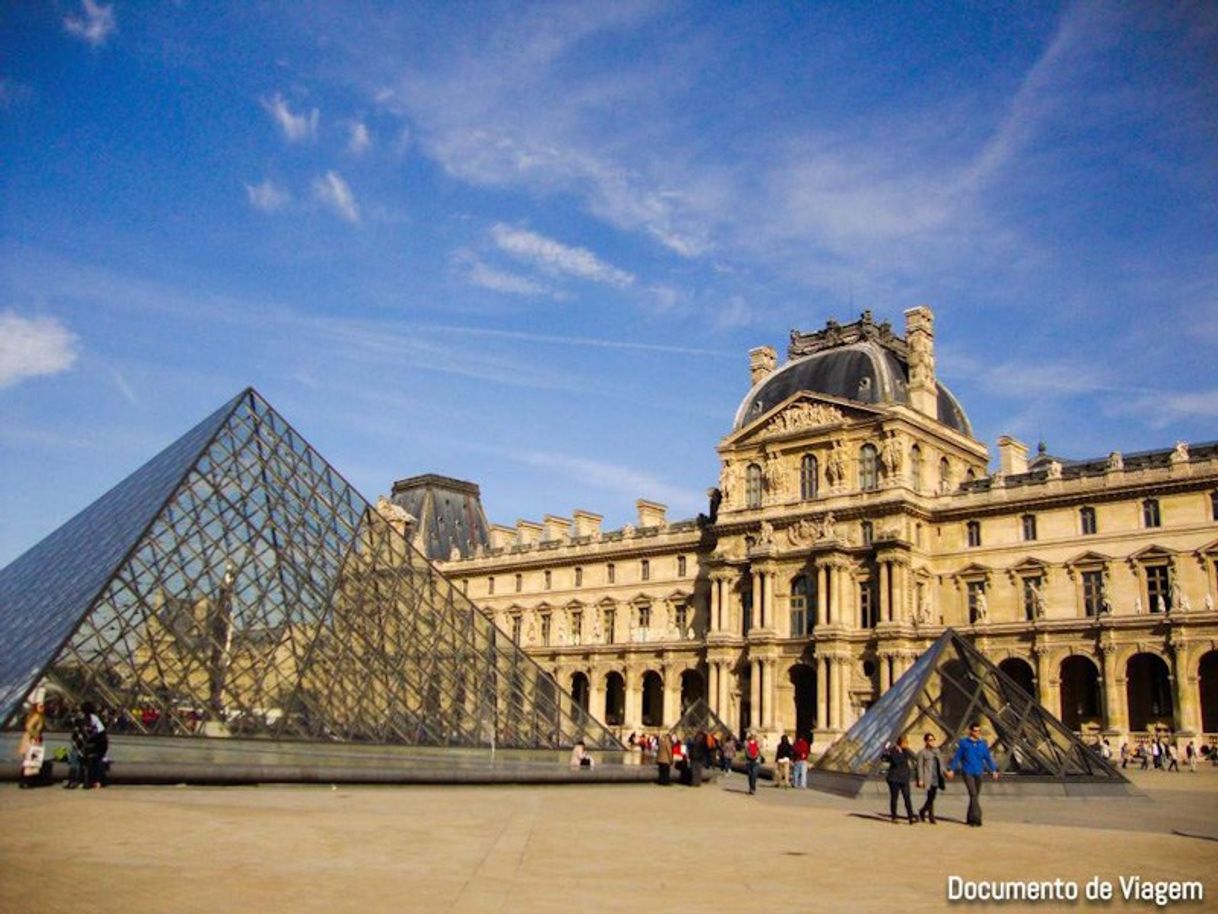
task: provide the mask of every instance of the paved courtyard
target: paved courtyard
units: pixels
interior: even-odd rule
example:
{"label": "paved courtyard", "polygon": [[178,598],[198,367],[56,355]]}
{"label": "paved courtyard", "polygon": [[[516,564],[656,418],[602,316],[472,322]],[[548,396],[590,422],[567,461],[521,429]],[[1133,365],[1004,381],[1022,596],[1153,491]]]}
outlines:
{"label": "paved courtyard", "polygon": [[[23,790],[0,784],[0,912],[354,911],[568,912],[631,911],[928,911],[945,909],[948,874],[973,879],[1087,879],[1137,875],[1149,880],[1202,880],[1207,894],[1203,904],[1178,904],[1180,910],[1218,910],[1218,771],[1208,768],[1195,774],[1133,773],[1147,799],[986,799],[984,829],[961,826],[964,790],[955,785],[941,804],[941,825],[893,826],[883,818],[886,802],[875,795],[849,801],[809,791],[777,790],[766,784],[750,798],[739,775],[697,790],[651,786],[331,788],[327,787],[169,788],[114,787],[101,791]],[[1154,905],[1116,901],[1104,910],[1154,910]],[[1082,902],[1071,907],[1037,903],[1037,911],[1090,909]],[[952,908],[994,910],[995,905],[957,904]]]}

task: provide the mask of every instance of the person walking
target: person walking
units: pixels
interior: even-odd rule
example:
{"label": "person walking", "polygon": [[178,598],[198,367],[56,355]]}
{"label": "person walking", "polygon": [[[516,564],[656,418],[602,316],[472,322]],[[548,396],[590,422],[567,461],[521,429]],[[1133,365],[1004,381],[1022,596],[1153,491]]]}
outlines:
{"label": "person walking", "polygon": [[1121,768],[1123,769],[1127,768],[1128,763],[1130,756],[1130,751],[1128,742],[1126,741],[1121,744],[1120,752]]}
{"label": "person walking", "polygon": [[664,732],[659,737],[656,753],[656,760],[658,771],[658,780],[660,785],[669,787],[671,780],[671,768],[673,760],[673,741],[670,733]]}
{"label": "person walking", "polygon": [[735,737],[729,734],[722,742],[720,746],[720,764],[721,770],[726,776],[730,776],[735,755],[738,747]]}
{"label": "person walking", "polygon": [[936,737],[928,732],[924,737],[924,746],[917,755],[917,786],[926,790],[926,798],[918,813],[920,820],[937,824],[934,811],[934,804],[938,791],[945,788],[943,764],[936,745]]}
{"label": "person walking", "polygon": [[790,775],[793,755],[793,748],[785,732],[781,737],[775,756],[776,761],[775,772],[775,788],[791,787]]}
{"label": "person walking", "polygon": [[807,767],[811,748],[808,739],[799,735],[793,747],[793,781],[795,787],[803,789],[807,787]]}
{"label": "person walking", "polygon": [[1164,754],[1167,760],[1167,772],[1174,771],[1178,773],[1180,772],[1178,757],[1178,752],[1174,742],[1170,740],[1164,740]]}
{"label": "person walking", "polygon": [[760,746],[753,733],[749,733],[744,747],[748,784],[748,793],[751,795],[755,794],[758,774],[761,763],[764,761]]}
{"label": "person walking", "polygon": [[1197,752],[1193,741],[1190,739],[1185,748],[1186,759],[1190,772],[1196,773],[1197,769]]}
{"label": "person walking", "polygon": [[108,734],[94,704],[90,702],[84,702],[81,706],[81,711],[86,720],[86,730],[87,734],[85,760],[86,776],[85,789],[98,788],[103,787],[108,749]]}
{"label": "person walking", "polygon": [[958,770],[963,774],[969,796],[967,822],[970,827],[980,827],[982,823],[982,814],[979,799],[985,772],[990,772],[995,781],[1000,777],[987,743],[981,737],[980,723],[970,724],[969,735],[961,739],[950,763],[947,777],[950,781]]}
{"label": "person walking", "polygon": [[910,791],[910,783],[913,771],[917,763],[917,758],[908,747],[908,738],[902,734],[895,744],[888,744],[882,757],[889,765],[886,777],[890,795],[890,817],[893,824],[897,823],[897,795],[903,796],[908,823],[912,826],[917,821],[913,812]]}

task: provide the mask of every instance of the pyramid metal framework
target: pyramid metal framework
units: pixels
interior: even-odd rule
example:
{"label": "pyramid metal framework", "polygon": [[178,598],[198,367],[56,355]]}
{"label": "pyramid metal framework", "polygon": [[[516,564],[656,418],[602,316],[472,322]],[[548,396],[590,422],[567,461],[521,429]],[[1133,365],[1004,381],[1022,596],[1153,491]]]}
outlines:
{"label": "pyramid metal framework", "polygon": [[732,731],[710,708],[704,699],[700,698],[690,704],[671,730],[681,740],[691,739],[699,732],[713,734],[721,742],[731,735]]}
{"label": "pyramid metal framework", "polygon": [[214,736],[431,746],[568,747],[580,739],[592,748],[622,750],[619,740],[589,715],[410,544],[392,506],[383,512],[371,506],[253,388],[245,390],[0,572],[0,722],[18,726],[22,702],[38,687],[72,702],[92,701],[112,715],[111,732],[184,737]]}
{"label": "pyramid metal framework", "polygon": [[936,640],[871,708],[828,750],[809,774],[810,785],[846,795],[857,795],[867,778],[878,772],[885,746],[905,734],[916,752],[925,733],[934,734],[947,762],[971,723],[980,722],[1000,771],[1024,779],[1049,779],[1076,784],[1130,786],[1118,770],[1091,749],[1020,686],[950,627]]}

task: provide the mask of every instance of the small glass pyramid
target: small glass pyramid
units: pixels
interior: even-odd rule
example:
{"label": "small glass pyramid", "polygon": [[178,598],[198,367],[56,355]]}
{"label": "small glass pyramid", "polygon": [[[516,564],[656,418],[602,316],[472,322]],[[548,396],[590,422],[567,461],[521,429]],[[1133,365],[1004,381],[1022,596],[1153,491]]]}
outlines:
{"label": "small glass pyramid", "polygon": [[837,793],[856,796],[867,779],[878,771],[885,746],[905,734],[915,752],[922,744],[922,735],[929,732],[936,737],[946,764],[971,722],[980,722],[1001,773],[1077,784],[1131,786],[1118,770],[1085,744],[1022,688],[950,627],[936,640],[871,708],[831,746],[809,774],[809,785]]}
{"label": "small glass pyramid", "polygon": [[0,722],[16,725],[23,699],[38,687],[72,702],[91,701],[113,714],[113,732],[141,735],[214,736],[410,745],[564,749],[581,739],[591,748],[621,750],[620,742],[584,710],[407,542],[404,520],[393,505],[370,506],[254,389],[246,390],[0,572]]}

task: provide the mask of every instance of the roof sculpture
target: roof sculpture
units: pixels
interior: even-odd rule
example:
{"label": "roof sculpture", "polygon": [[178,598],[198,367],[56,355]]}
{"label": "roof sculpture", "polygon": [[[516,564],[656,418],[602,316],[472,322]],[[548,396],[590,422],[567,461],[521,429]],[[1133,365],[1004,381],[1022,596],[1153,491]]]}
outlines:
{"label": "roof sculpture", "polygon": [[579,706],[409,543],[401,510],[387,503],[376,510],[251,388],[245,390],[0,572],[0,723],[17,724],[22,701],[37,687],[61,693],[72,702],[90,700],[116,713],[116,732],[195,737],[218,736],[414,745],[562,748],[582,738],[591,748],[622,749],[620,742]]}
{"label": "roof sculpture", "polygon": [[878,772],[884,747],[906,734],[914,747],[921,746],[923,733],[934,733],[947,761],[971,723],[980,721],[1000,772],[1006,775],[1080,785],[1091,791],[1107,788],[1126,793],[1132,788],[1118,770],[1092,750],[1008,676],[955,631],[949,627],[840,739],[833,744],[809,773],[809,783],[816,788],[852,796],[858,794],[867,778]]}

